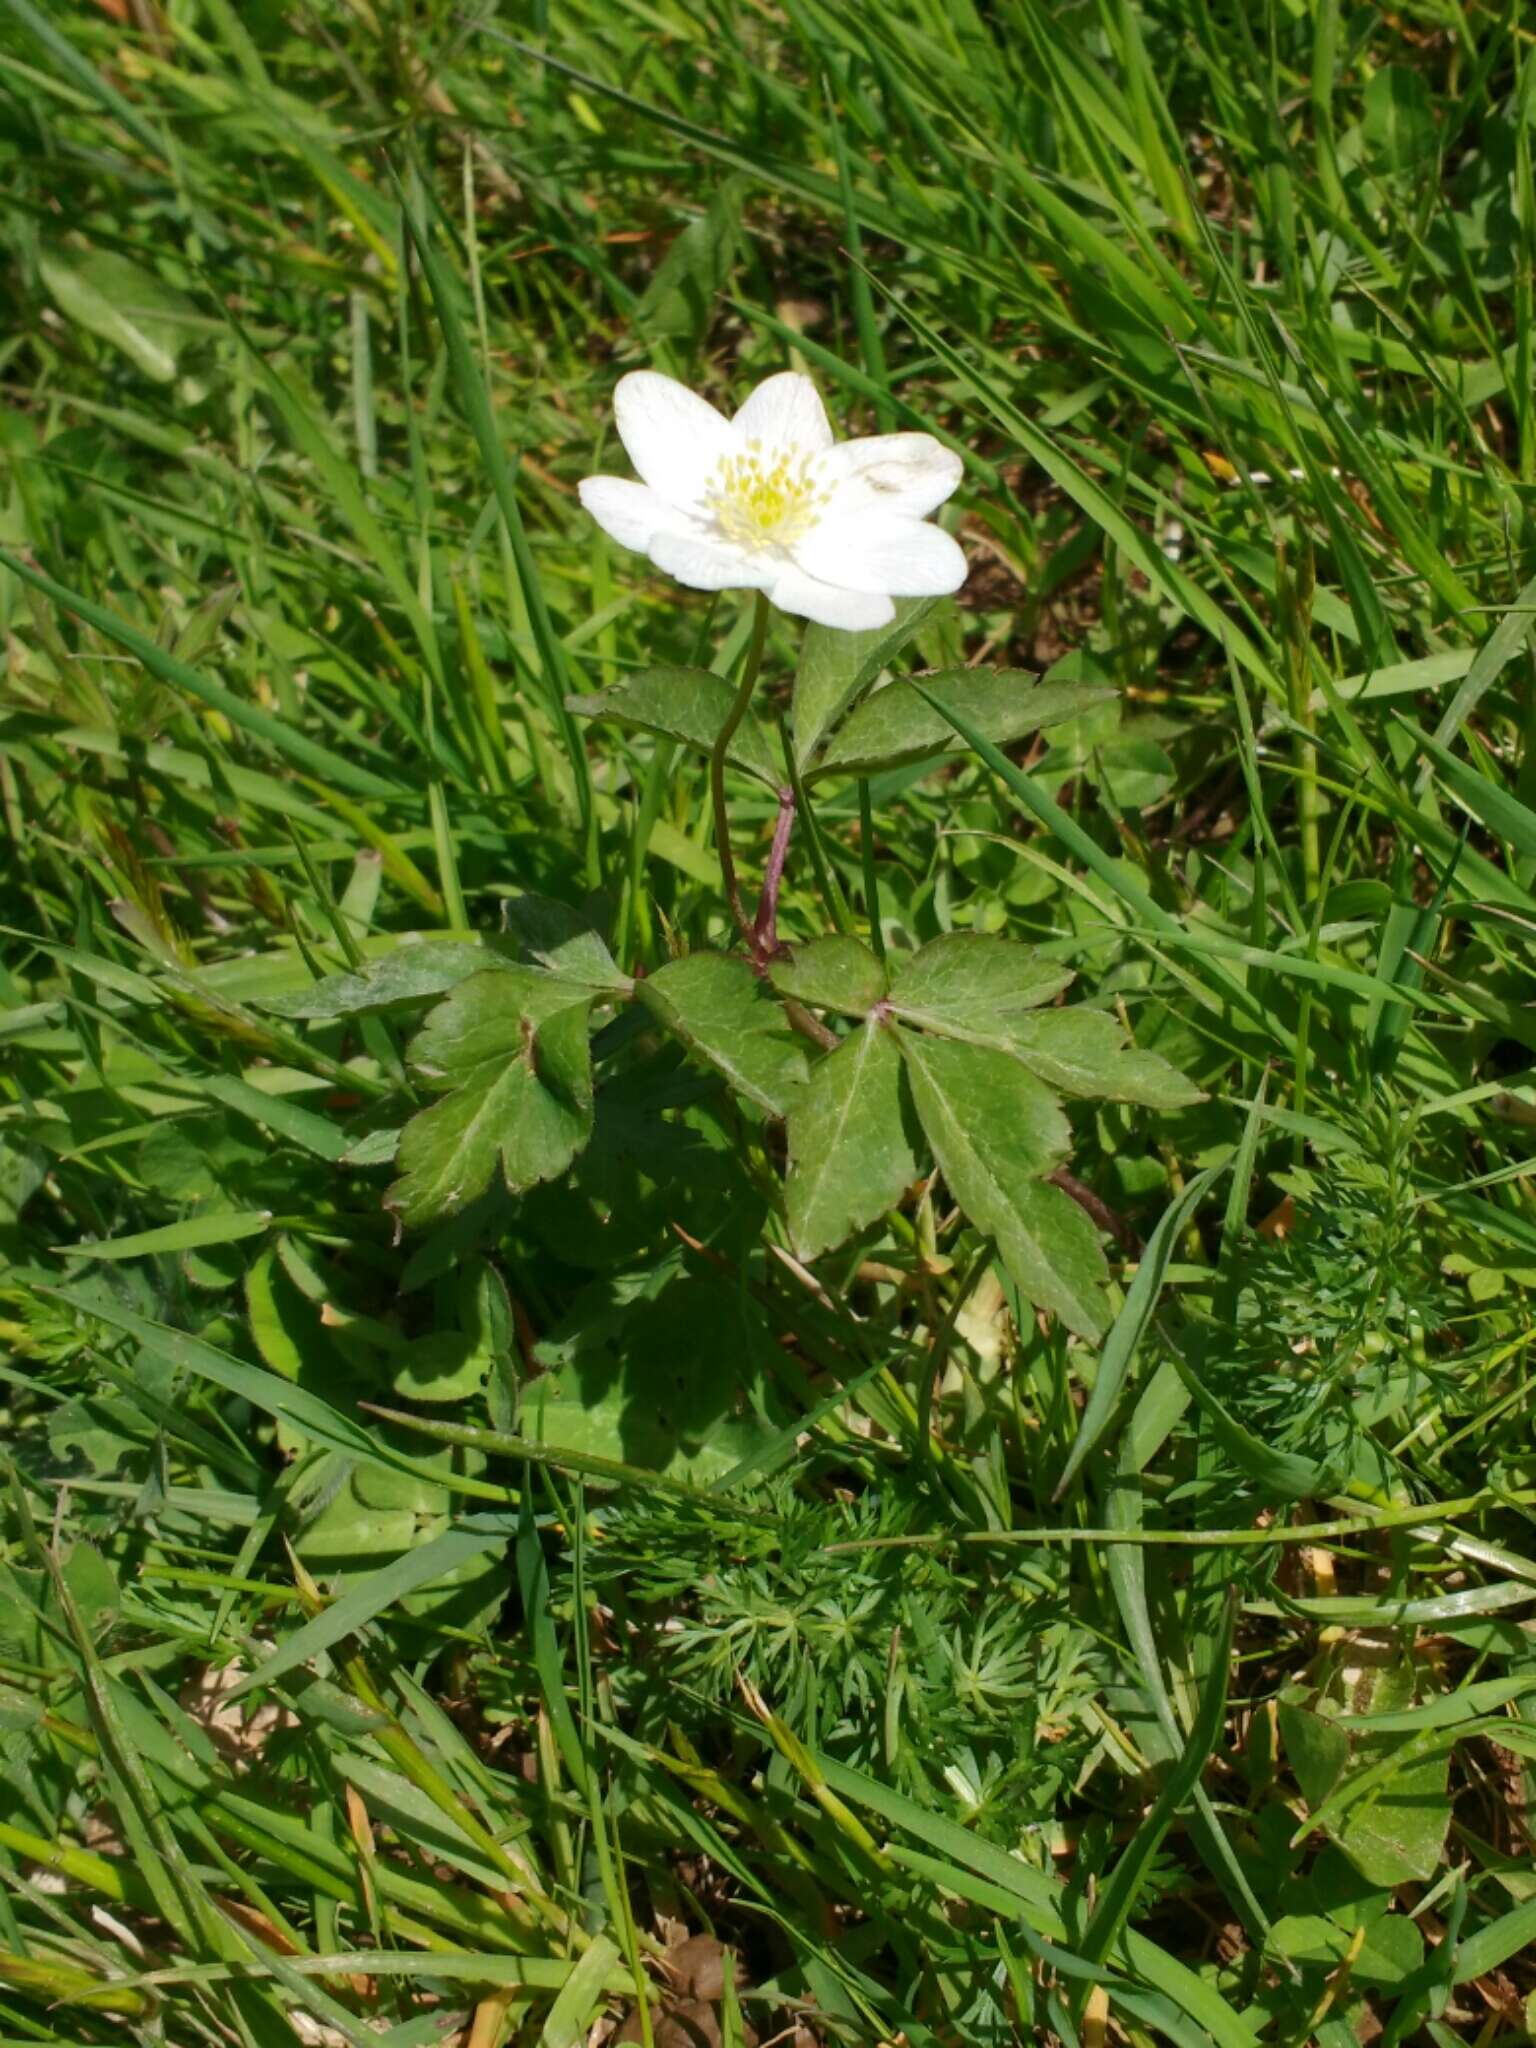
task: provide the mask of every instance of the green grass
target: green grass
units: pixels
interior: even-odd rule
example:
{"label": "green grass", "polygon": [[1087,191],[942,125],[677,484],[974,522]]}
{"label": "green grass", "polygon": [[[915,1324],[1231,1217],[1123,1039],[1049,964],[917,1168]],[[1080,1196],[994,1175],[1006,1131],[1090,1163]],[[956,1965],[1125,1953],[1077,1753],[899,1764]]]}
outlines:
{"label": "green grass", "polygon": [[[734,1958],[693,2022],[731,2046],[801,2025],[820,2043],[1516,2043],[1536,1989],[1533,1301],[1536,1296],[1536,705],[1535,44],[1518,5],[1220,0],[450,5],[0,1],[1,537],[0,1400],[0,2042],[575,2044],[636,2007],[646,2042],[678,2039],[677,1942],[716,1935]],[[1020,1296],[1016,1260],[958,1165],[807,1266],[789,1254],[778,1065],[733,1094],[666,1035],[668,960],[730,944],[700,747],[571,707],[658,665],[740,672],[751,601],[682,592],[595,532],[573,487],[621,460],[610,418],[616,375],[647,364],[729,405],[786,364],[814,375],[842,432],[928,428],[966,460],[949,509],[973,574],[891,660],[954,746],[862,777],[807,770],[779,929],[873,937],[892,964],[948,931],[1023,939],[1203,1093],[1180,1107],[1074,1101],[1069,1169],[1110,1261],[1108,1333],[1078,1336]],[[607,1003],[591,1046],[555,1045],[577,1095],[597,1058],[595,1134],[573,1168],[514,1198],[495,1180],[440,1221],[390,1189],[397,1132],[436,1101],[410,1050],[432,1003],[438,1041],[521,944],[520,987]],[[997,745],[943,675],[975,664],[1115,693],[1022,743]],[[804,629],[772,616],[757,707],[774,774]],[[727,769],[736,859],[755,888],[778,806],[770,779]]]}

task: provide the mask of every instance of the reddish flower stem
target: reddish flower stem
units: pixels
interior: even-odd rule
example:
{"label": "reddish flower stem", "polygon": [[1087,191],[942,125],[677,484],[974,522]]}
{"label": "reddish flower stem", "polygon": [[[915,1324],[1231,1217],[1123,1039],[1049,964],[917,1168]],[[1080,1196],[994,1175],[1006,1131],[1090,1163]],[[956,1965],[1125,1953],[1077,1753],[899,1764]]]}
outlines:
{"label": "reddish flower stem", "polygon": [[785,786],[778,791],[779,808],[753,929],[753,951],[755,963],[764,967],[778,951],[777,926],[778,898],[796,813],[796,798],[793,788]]}

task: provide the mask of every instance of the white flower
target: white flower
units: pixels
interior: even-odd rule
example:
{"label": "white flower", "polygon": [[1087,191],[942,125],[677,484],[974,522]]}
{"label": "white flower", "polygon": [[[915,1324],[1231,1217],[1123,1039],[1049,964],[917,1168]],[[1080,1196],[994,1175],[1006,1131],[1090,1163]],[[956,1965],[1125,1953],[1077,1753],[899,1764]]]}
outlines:
{"label": "white flower", "polygon": [[687,387],[658,373],[641,371],[624,375],[615,391],[617,432],[642,481],[601,475],[580,484],[581,503],[609,535],[693,589],[761,589],[779,609],[837,628],[856,630],[882,626],[894,617],[893,597],[942,595],[959,589],[968,569],[957,541],[924,519],[953,493],[963,473],[960,459],[927,433],[907,432],[836,443],[819,396],[807,376],[785,371],[762,382],[730,421]]}

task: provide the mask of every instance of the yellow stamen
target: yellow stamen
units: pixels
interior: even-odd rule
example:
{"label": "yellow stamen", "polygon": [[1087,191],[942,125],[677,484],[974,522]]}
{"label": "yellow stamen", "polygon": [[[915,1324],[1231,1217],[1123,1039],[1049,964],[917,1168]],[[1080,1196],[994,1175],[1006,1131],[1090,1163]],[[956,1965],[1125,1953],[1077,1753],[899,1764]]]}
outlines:
{"label": "yellow stamen", "polygon": [[831,493],[819,488],[811,453],[781,452],[765,464],[758,441],[751,441],[746,453],[721,458],[704,502],[723,537],[749,550],[789,546],[815,525]]}

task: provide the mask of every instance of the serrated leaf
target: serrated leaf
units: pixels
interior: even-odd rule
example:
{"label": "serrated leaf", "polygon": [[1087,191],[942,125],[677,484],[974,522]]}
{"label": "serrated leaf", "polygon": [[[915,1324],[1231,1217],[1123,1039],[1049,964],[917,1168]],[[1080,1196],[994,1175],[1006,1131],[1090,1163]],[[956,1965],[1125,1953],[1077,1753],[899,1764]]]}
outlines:
{"label": "serrated leaf", "polygon": [[[925,1100],[942,1106],[944,1117],[957,1116],[984,1156],[1005,1155],[1009,1169],[1035,1176],[1050,1171],[1064,1157],[1071,1137],[1066,1118],[1053,1094],[1006,1054],[990,1048],[902,1031],[900,1043],[912,1071],[915,1088],[921,1080]],[[924,1107],[924,1128],[930,1120]]]}
{"label": "serrated leaf", "polygon": [[[401,1173],[385,1200],[408,1228],[453,1215],[486,1190],[498,1169],[513,1193],[562,1173],[589,1137],[594,1109],[587,1013],[590,993],[573,1003],[568,983],[526,970],[514,977],[503,971],[478,975],[463,984],[431,1014],[412,1048],[412,1064],[426,1081],[449,1091],[442,1101],[414,1116],[401,1133],[398,1156]],[[515,979],[523,992],[521,1002],[510,997],[506,984]]]}
{"label": "serrated leaf", "polygon": [[249,1000],[260,1010],[294,1019],[324,1020],[402,1006],[441,996],[465,979],[496,964],[496,955],[481,945],[455,941],[406,943],[355,971],[327,976],[303,990],[266,996],[254,995]]}
{"label": "serrated leaf", "polygon": [[1126,1035],[1117,1017],[1079,1005],[1029,1013],[1011,1018],[995,1040],[985,1036],[981,1042],[1000,1042],[1046,1084],[1065,1094],[1130,1102],[1153,1108],[1173,1109],[1204,1100],[1203,1093],[1161,1057],[1127,1045]]}
{"label": "serrated leaf", "polygon": [[617,966],[607,946],[584,913],[563,902],[533,893],[527,893],[505,900],[502,913],[507,934],[526,959],[569,981],[600,990],[629,993],[630,980]]}
{"label": "serrated leaf", "polygon": [[886,971],[870,949],[852,935],[831,934],[794,948],[791,953],[773,963],[769,976],[780,993],[812,1006],[861,1017],[887,993]]}
{"label": "serrated leaf", "polygon": [[[660,667],[638,672],[619,686],[600,693],[567,697],[567,708],[578,717],[608,719],[625,726],[669,737],[698,752],[710,754],[735,698],[732,684],[708,671],[690,667]],[[760,725],[750,715],[742,721],[728,749],[728,758],[738,767],[776,788],[783,778]]]}
{"label": "serrated leaf", "polygon": [[1071,1199],[1039,1178],[1065,1154],[1069,1134],[1066,1119],[1054,1097],[1009,1054],[991,1048],[902,1032],[900,1042],[920,1120],[950,1190],[975,1227],[993,1237],[1008,1272],[1029,1300],[1056,1313],[1069,1328],[1085,1336],[1098,1337],[1107,1322],[1106,1265],[1094,1226]]}
{"label": "serrated leaf", "polygon": [[896,600],[896,617],[890,625],[865,632],[849,632],[814,624],[805,631],[792,695],[792,724],[797,765],[805,769],[819,747],[844,713],[918,630],[940,600],[930,599]]}
{"label": "serrated leaf", "polygon": [[[960,669],[923,675],[923,687],[934,697],[951,704],[993,743],[1003,745],[1082,712],[1115,694],[1110,687],[1086,683],[1045,683],[1025,671]],[[907,681],[898,679],[877,690],[851,713],[810,773],[814,776],[831,772],[870,773],[934,755],[964,751],[966,745],[950,723]]]}
{"label": "serrated leaf", "polygon": [[697,953],[675,961],[636,985],[636,994],[657,1019],[725,1077],[735,1089],[774,1115],[784,1115],[808,1073],[805,1048],[785,1021],[784,1013],[743,958],[713,953]]}
{"label": "serrated leaf", "polygon": [[920,1134],[894,1033],[888,1023],[870,1019],[813,1069],[808,1084],[798,1093],[786,1124],[791,1165],[785,1188],[787,1215],[795,1248],[807,1260],[844,1241],[895,1204],[922,1172],[917,1150]]}
{"label": "serrated leaf", "polygon": [[349,1166],[361,1168],[393,1163],[397,1153],[400,1134],[398,1128],[382,1128],[366,1134],[351,1145],[343,1157],[343,1163]]}
{"label": "serrated leaf", "polygon": [[946,1035],[997,1044],[1005,1042],[1020,1014],[1051,1000],[1073,981],[1073,971],[1057,962],[1039,958],[1031,947],[998,936],[960,932],[941,935],[893,970],[890,998],[893,1011],[904,1020]]}

